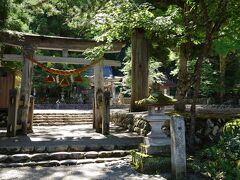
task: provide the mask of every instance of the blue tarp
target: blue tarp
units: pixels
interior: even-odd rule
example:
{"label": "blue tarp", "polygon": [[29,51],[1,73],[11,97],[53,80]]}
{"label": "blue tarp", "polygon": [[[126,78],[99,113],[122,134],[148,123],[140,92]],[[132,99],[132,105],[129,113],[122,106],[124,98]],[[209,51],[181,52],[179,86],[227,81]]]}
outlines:
{"label": "blue tarp", "polygon": [[[113,76],[113,72],[111,67],[109,66],[104,66],[104,77],[106,78],[112,76]],[[89,76],[93,76],[94,74],[94,70],[92,69],[88,69],[85,74],[85,75]]]}

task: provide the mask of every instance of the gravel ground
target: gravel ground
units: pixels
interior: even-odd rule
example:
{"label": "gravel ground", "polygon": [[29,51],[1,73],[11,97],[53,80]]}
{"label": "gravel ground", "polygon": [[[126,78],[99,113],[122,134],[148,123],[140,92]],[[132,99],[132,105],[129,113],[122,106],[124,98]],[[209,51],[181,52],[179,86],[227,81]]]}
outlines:
{"label": "gravel ground", "polygon": [[31,167],[9,168],[4,168],[0,169],[0,179],[3,180],[44,180],[48,179],[61,180],[115,180],[166,180],[166,176],[164,177],[157,175],[150,175],[140,174],[133,170],[130,165],[128,161],[120,160],[114,162],[98,163],[93,163],[85,164],[74,166],[68,166],[46,167]]}

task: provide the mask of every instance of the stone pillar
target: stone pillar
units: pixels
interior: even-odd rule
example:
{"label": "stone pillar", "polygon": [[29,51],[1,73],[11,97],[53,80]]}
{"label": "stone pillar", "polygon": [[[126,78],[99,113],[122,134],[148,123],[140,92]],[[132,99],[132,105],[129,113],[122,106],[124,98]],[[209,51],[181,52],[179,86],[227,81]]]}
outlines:
{"label": "stone pillar", "polygon": [[30,101],[30,97],[32,84],[32,80],[33,64],[30,60],[27,59],[27,57],[31,57],[31,59],[34,55],[34,48],[31,46],[24,46],[23,49],[23,64],[21,84],[20,96],[19,109],[19,120],[22,126],[22,132],[23,134],[27,134],[27,126],[29,109]]}
{"label": "stone pillar", "polygon": [[186,151],[185,132],[185,125],[183,117],[179,116],[176,116],[172,118],[170,122],[171,140],[171,161],[172,173],[173,179],[184,179],[186,176]]}

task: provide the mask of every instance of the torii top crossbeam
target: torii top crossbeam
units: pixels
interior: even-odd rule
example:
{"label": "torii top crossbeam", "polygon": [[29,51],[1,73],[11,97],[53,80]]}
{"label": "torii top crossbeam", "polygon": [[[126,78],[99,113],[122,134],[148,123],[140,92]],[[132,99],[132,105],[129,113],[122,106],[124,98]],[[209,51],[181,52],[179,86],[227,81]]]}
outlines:
{"label": "torii top crossbeam", "polygon": [[[25,33],[13,31],[3,31],[1,32],[0,33],[0,42],[6,44],[14,46],[22,46],[30,45],[38,49],[59,50],[75,51],[82,52],[88,48],[92,48],[103,44],[104,43],[93,41],[95,40],[88,40],[84,39],[67,37],[53,36],[39,35],[35,34]],[[113,53],[118,52],[125,46],[125,43],[121,42],[114,42],[112,48],[109,50],[105,52],[109,53]]]}

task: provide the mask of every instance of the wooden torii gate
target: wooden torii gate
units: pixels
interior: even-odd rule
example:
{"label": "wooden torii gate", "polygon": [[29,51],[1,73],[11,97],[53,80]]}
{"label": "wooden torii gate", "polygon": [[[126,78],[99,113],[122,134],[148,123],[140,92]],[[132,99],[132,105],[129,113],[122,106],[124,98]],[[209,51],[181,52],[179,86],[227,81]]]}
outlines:
{"label": "wooden torii gate", "polygon": [[[73,58],[67,57],[68,51],[82,52],[88,48],[92,48],[98,46],[102,44],[92,40],[87,40],[76,38],[49,36],[32,34],[9,31],[0,32],[0,42],[8,45],[21,47],[23,51],[23,56],[21,55],[6,54],[2,57],[4,61],[23,61],[22,78],[21,83],[20,98],[19,105],[18,118],[22,125],[22,132],[27,135],[27,125],[29,109],[31,88],[32,86],[32,81],[33,63],[25,58],[27,57],[34,58],[41,62],[67,63],[70,64],[90,64],[90,62],[81,58]],[[94,111],[95,115],[94,120],[94,126],[97,132],[102,133],[106,133],[103,131],[104,127],[103,121],[106,117],[106,112],[104,107],[104,103],[102,97],[104,89],[103,65],[114,66],[120,66],[120,62],[112,60],[101,60],[94,68],[94,81],[95,85],[94,98]],[[33,52],[38,49],[57,50],[62,51],[63,57],[35,56]],[[106,52],[110,53],[115,53],[120,51],[125,44],[121,42],[115,42],[110,50]]]}

